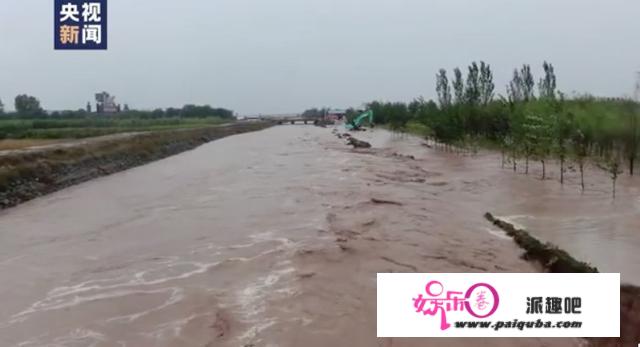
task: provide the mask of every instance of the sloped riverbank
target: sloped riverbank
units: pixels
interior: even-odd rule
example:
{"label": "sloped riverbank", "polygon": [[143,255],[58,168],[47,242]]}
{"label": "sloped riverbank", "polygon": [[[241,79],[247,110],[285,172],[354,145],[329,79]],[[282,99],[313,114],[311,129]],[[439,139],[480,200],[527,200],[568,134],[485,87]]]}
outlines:
{"label": "sloped riverbank", "polygon": [[76,184],[141,165],[198,147],[203,144],[223,137],[266,128],[269,123],[239,123],[227,125],[185,130],[137,133],[104,137],[97,139],[90,139],[75,143],[50,146],[45,148],[10,151],[0,154],[0,209],[11,207],[39,196],[45,195]]}

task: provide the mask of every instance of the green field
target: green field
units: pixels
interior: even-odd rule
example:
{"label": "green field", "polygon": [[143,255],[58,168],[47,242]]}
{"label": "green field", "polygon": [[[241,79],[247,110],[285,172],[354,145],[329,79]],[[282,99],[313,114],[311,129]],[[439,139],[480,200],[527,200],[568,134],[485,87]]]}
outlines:
{"label": "green field", "polygon": [[33,119],[24,119],[10,118],[4,119],[0,118],[0,139],[72,139],[92,137],[124,132],[155,131],[181,129],[189,129],[221,124],[230,120],[215,117],[201,118],[145,118],[91,117],[68,119],[63,118],[57,119],[52,117]]}

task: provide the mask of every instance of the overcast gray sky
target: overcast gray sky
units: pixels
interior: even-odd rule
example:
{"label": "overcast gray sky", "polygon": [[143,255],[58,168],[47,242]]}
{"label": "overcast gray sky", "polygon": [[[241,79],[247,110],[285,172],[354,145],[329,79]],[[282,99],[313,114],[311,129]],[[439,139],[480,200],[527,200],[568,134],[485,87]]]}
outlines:
{"label": "overcast gray sky", "polygon": [[439,68],[466,67],[472,60],[484,60],[493,66],[498,92],[502,93],[513,68],[523,63],[533,64],[537,73],[543,61],[549,59],[556,67],[560,89],[568,93],[574,91],[606,96],[619,96],[632,94],[635,71],[640,70],[640,1],[636,0],[137,0],[109,0],[109,49],[105,51],[53,51],[53,0],[3,0],[0,9],[0,99],[12,110],[15,94],[26,93],[37,96],[46,109],[77,109],[92,101],[94,92],[106,90],[131,107],[146,109],[196,103],[230,108],[242,114],[297,112],[313,106],[348,107],[372,100],[408,101],[417,96],[435,97],[435,74]]}

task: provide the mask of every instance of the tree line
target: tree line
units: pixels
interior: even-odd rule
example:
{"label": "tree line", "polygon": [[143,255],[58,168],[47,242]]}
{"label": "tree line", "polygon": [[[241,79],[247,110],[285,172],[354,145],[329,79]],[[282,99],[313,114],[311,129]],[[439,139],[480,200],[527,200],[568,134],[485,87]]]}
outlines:
{"label": "tree line", "polygon": [[418,124],[423,135],[438,142],[446,148],[466,148],[482,143],[497,147],[501,150],[503,168],[508,162],[516,172],[520,164],[528,175],[531,161],[539,162],[542,168],[542,180],[547,176],[546,165],[549,160],[558,160],[560,164],[560,182],[564,184],[567,161],[575,162],[580,170],[581,186],[584,191],[584,167],[587,162],[591,162],[610,173],[615,196],[615,182],[624,167],[633,175],[640,148],[640,119],[638,102],[629,98],[598,98],[588,95],[579,95],[569,98],[557,89],[557,79],[554,66],[547,62],[543,63],[543,75],[536,81],[530,65],[526,64],[515,69],[503,95],[497,94],[491,66],[484,62],[473,62],[468,67],[465,75],[461,69],[455,68],[450,75],[447,70],[441,68],[435,76],[437,100],[414,99],[411,103],[374,101],[366,105],[376,114],[376,122],[386,124],[393,130],[404,130]]}
{"label": "tree line", "polygon": [[[159,108],[151,111],[143,110],[132,110],[125,104],[124,110],[112,115],[122,118],[198,118],[216,117],[224,119],[230,119],[234,117],[233,111],[223,108],[215,108],[208,105],[195,105],[189,104],[179,108],[170,107],[165,109]],[[46,112],[37,98],[33,96],[23,94],[15,97],[14,104],[15,112],[5,112],[2,100],[0,100],[0,114],[5,118],[24,118],[28,119],[47,118],[84,118],[97,114],[90,112],[90,106],[86,109]]]}

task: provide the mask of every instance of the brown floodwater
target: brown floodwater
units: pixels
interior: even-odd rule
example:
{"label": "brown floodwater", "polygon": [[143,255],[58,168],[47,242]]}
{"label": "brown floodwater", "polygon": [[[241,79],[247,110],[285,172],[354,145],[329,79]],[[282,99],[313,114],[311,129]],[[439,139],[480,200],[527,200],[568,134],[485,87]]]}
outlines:
{"label": "brown floodwater", "polygon": [[[623,176],[618,185],[618,197],[612,201],[606,174],[591,170],[587,173],[588,191],[582,195],[573,172],[564,188],[554,180],[539,181],[536,162],[529,176],[501,169],[498,155],[487,153],[471,156],[440,152],[424,147],[421,140],[380,130],[356,134],[375,146],[372,150],[351,150],[328,129],[306,126],[282,126],[218,140],[189,152],[60,191],[0,213],[0,346],[201,346],[580,346],[578,339],[376,339],[376,272],[537,272],[536,267],[520,259],[521,249],[482,218],[487,211],[527,227],[542,240],[554,242],[604,271],[621,272],[625,281],[640,284],[640,218],[639,182]],[[399,204],[379,204],[376,199]]]}

